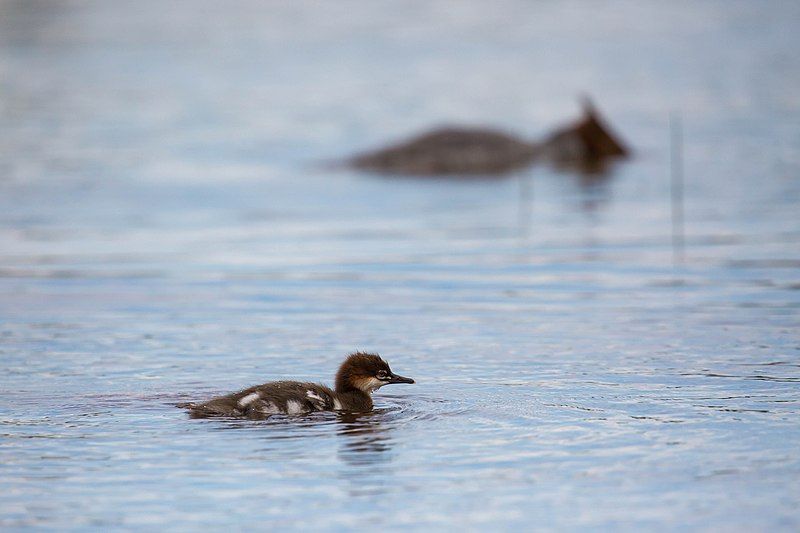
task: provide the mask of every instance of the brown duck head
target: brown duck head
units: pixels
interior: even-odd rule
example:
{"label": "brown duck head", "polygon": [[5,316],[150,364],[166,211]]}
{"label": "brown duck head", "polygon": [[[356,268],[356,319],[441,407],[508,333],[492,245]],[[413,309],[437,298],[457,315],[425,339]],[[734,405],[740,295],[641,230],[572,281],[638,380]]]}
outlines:
{"label": "brown duck head", "polygon": [[347,357],[340,367],[336,375],[335,390],[339,393],[358,391],[368,394],[387,384],[400,383],[414,384],[413,379],[394,374],[387,363],[377,354],[357,352]]}

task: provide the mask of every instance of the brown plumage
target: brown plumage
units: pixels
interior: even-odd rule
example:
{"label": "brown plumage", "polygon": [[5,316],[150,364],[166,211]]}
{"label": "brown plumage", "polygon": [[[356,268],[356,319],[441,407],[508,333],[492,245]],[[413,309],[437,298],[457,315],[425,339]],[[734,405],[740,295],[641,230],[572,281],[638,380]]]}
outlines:
{"label": "brown plumage", "polygon": [[557,130],[540,143],[527,141],[501,131],[484,128],[451,127],[439,128],[386,148],[358,155],[345,162],[348,166],[366,171],[387,174],[401,174],[425,176],[448,175],[501,175],[528,166],[538,160],[551,162],[560,167],[589,172],[613,159],[628,157],[629,149],[610,130],[589,99],[585,98],[583,104],[583,116],[577,121]]}
{"label": "brown plumage", "polygon": [[609,162],[617,159],[630,157],[630,149],[612,132],[610,128],[601,117],[590,100],[586,97],[583,102],[583,116],[574,123],[557,130],[547,137],[541,145],[542,156],[551,162],[556,166],[576,170],[587,173],[601,172]]}
{"label": "brown plumage", "polygon": [[537,155],[537,149],[535,145],[516,138],[503,132],[489,129],[448,127],[434,130],[405,142],[380,150],[356,156],[350,160],[350,165],[359,169],[376,172],[420,175],[467,174],[477,175],[502,174],[529,165]]}
{"label": "brown plumage", "polygon": [[374,407],[370,394],[384,385],[394,383],[414,383],[413,379],[394,374],[387,363],[377,354],[357,352],[347,357],[338,370],[336,377],[335,390],[323,385],[313,383],[292,381],[277,381],[251,387],[244,390],[197,404],[192,403],[180,405],[189,409],[192,416],[198,418],[217,416],[243,417],[259,419],[268,417],[274,414],[300,414],[318,411],[335,411],[362,412],[370,411]]}

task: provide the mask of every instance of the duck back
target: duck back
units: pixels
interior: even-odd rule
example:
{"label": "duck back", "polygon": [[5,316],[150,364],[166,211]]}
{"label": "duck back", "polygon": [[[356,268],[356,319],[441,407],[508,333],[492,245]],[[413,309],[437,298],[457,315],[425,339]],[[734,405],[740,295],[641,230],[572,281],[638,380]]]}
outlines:
{"label": "duck back", "polygon": [[332,389],[323,385],[313,383],[292,381],[277,381],[254,386],[235,393],[215,398],[200,404],[193,404],[189,406],[192,416],[196,418],[219,416],[247,417],[257,419],[264,418],[277,414],[297,414],[340,409],[341,405]]}

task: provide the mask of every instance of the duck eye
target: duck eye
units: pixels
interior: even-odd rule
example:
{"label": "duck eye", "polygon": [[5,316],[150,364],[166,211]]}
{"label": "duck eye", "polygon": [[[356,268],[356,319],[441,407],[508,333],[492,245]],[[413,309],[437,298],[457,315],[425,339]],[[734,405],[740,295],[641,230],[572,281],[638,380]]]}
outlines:
{"label": "duck eye", "polygon": [[383,378],[387,377],[387,372],[383,370],[379,370],[377,373],[377,377],[382,379]]}

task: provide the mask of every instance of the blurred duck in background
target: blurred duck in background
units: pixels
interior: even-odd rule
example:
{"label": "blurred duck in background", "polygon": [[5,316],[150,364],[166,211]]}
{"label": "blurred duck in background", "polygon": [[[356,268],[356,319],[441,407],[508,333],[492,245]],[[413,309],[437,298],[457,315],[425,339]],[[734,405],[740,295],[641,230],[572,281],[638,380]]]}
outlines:
{"label": "blurred duck in background", "polygon": [[583,113],[580,119],[554,131],[541,142],[531,142],[502,131],[488,128],[449,127],[439,128],[385,148],[357,155],[346,161],[347,166],[374,173],[428,176],[457,175],[502,175],[528,166],[536,162],[550,163],[556,168],[590,174],[604,172],[610,162],[630,157],[630,149],[610,128],[602,118],[589,98],[583,98]]}

